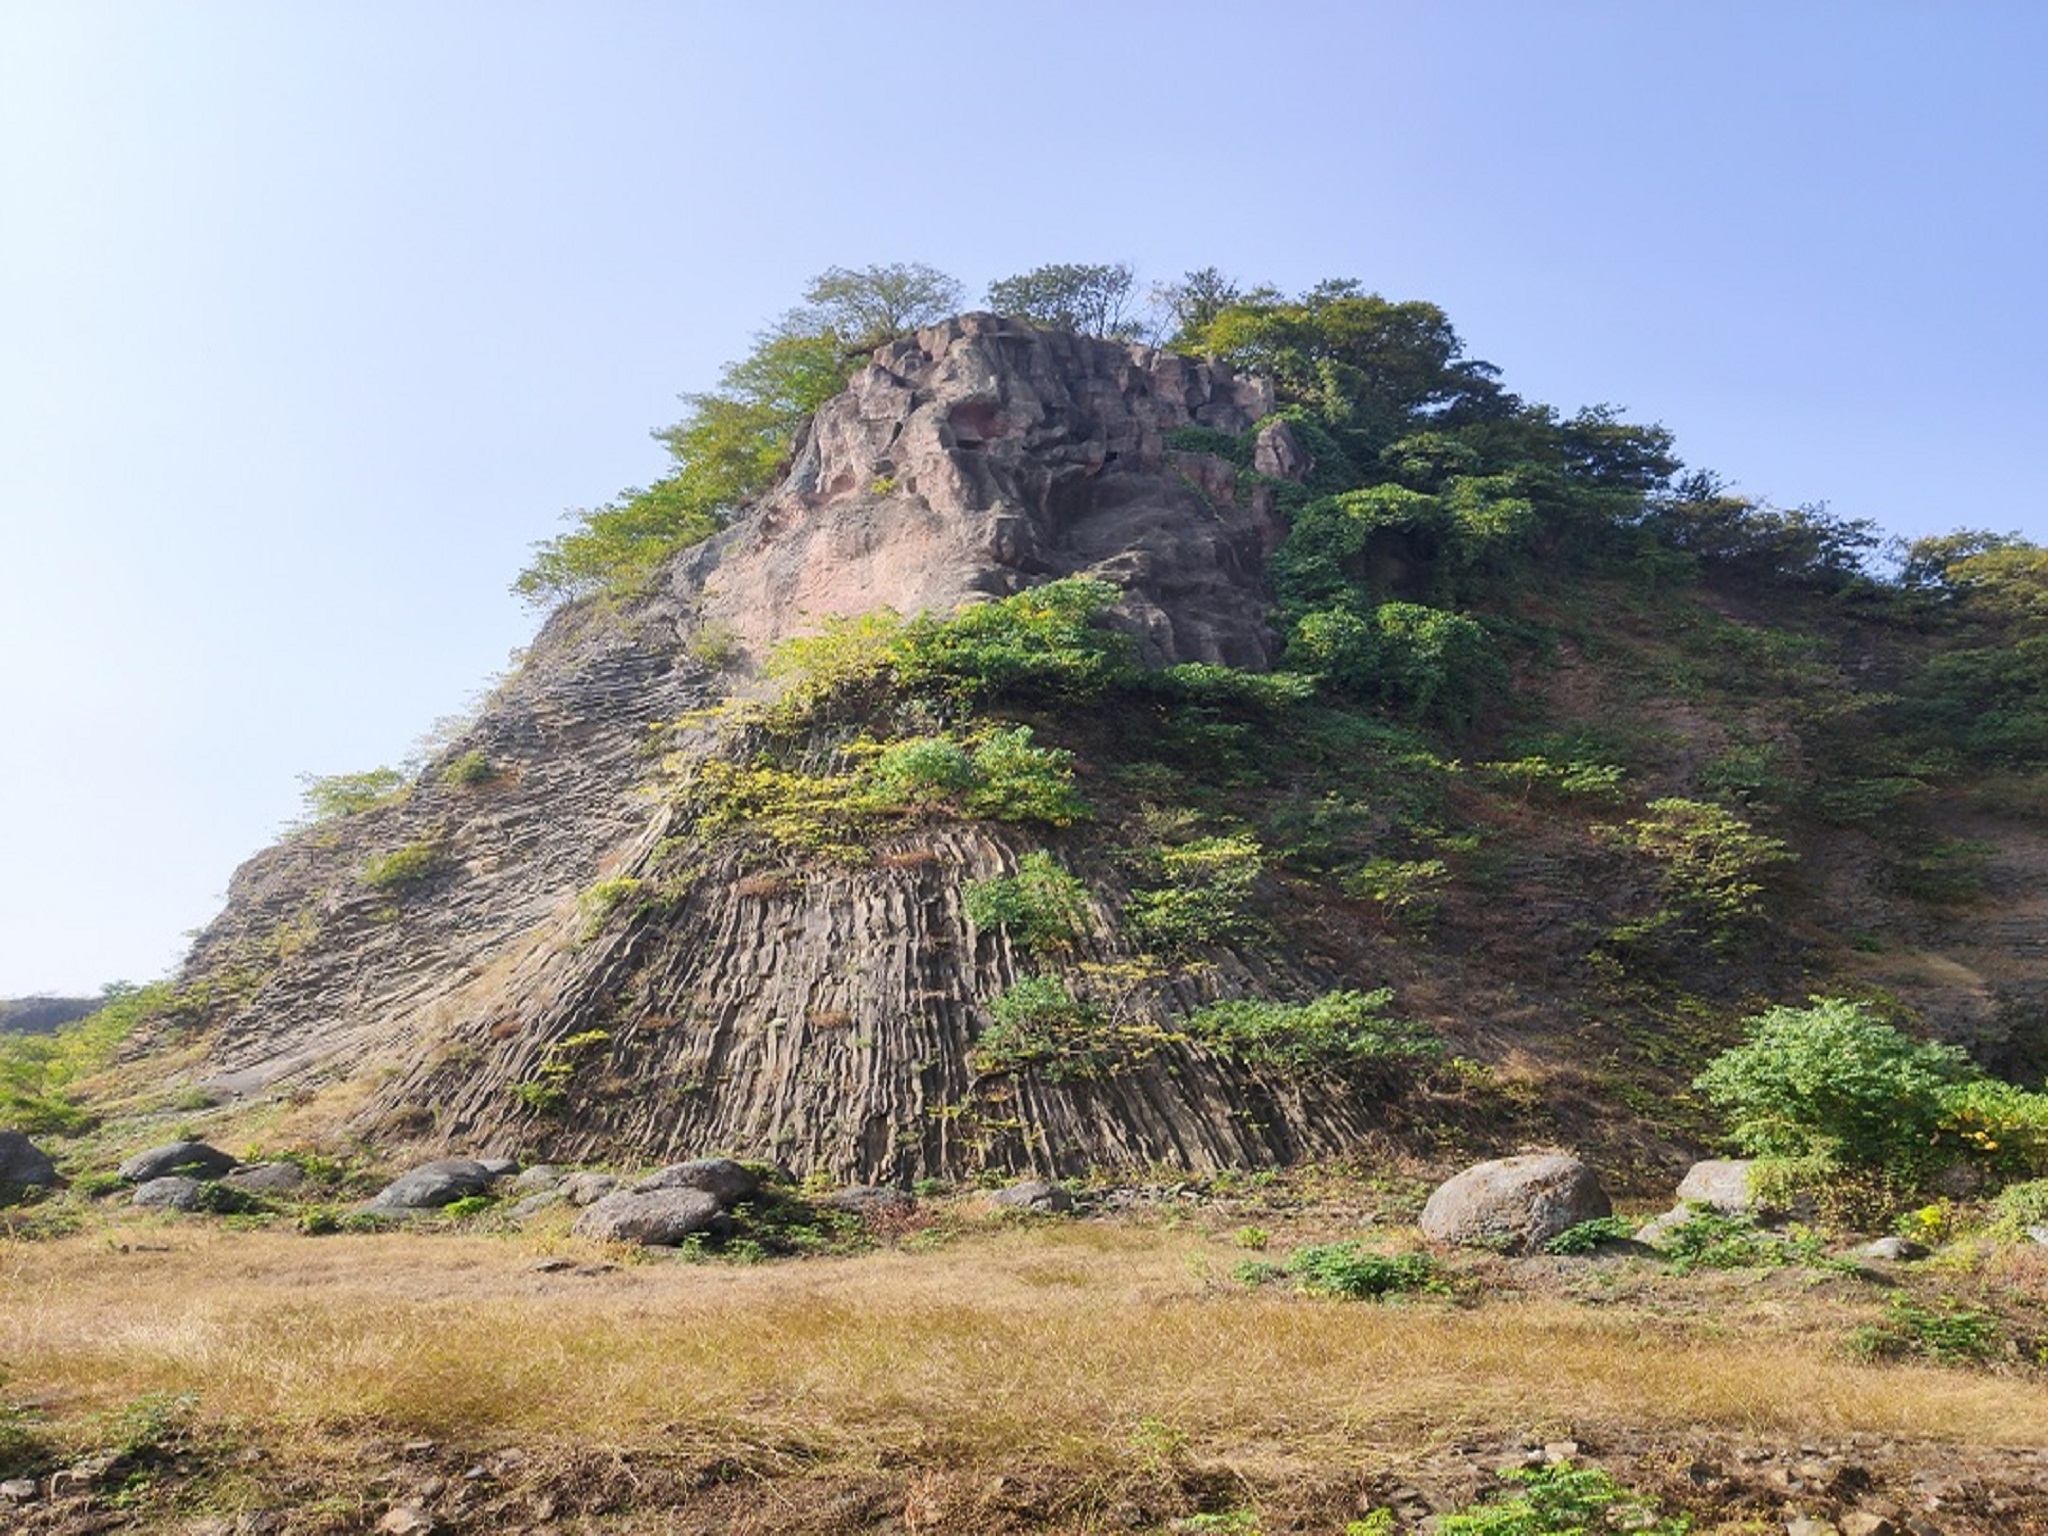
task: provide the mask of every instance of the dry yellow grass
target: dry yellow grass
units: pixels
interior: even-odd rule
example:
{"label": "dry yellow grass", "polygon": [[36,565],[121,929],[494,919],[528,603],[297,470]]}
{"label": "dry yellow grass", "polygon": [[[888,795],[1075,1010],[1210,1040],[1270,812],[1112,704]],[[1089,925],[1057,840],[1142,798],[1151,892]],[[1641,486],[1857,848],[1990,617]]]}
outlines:
{"label": "dry yellow grass", "polygon": [[1797,1318],[1736,1333],[1550,1298],[1407,1306],[1317,1301],[1218,1282],[1232,1251],[1190,1232],[1087,1223],[986,1232],[943,1249],[745,1268],[652,1262],[597,1275],[536,1274],[534,1240],[402,1235],[307,1237],[264,1232],[131,1230],[125,1249],[106,1236],[0,1246],[0,1351],[14,1396],[45,1400],[61,1421],[154,1391],[196,1392],[204,1417],[277,1442],[367,1431],[480,1444],[576,1441],[851,1468],[940,1459],[954,1467],[1048,1464],[1108,1468],[1175,1451],[1259,1475],[1365,1466],[1465,1435],[1537,1425],[1625,1424],[1651,1432],[1696,1426],[1777,1440],[1864,1433],[1995,1446],[2048,1446],[2048,1382],[1950,1371],[1862,1366]]}

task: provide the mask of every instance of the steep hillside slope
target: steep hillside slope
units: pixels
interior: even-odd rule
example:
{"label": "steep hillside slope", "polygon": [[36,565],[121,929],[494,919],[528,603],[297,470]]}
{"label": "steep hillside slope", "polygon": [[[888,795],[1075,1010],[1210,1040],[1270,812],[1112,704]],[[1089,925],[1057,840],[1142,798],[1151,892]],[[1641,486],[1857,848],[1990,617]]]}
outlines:
{"label": "steep hillside slope", "polygon": [[[2040,1062],[2048,915],[2031,893],[2048,848],[2027,796],[1944,798],[1880,736],[1930,632],[1813,585],[1757,579],[1654,531],[1643,510],[1653,454],[1603,416],[1563,423],[1446,364],[1401,407],[1408,427],[1330,428],[1224,365],[972,314],[883,347],[804,432],[781,480],[718,536],[674,556],[651,588],[560,610],[472,728],[403,795],[305,829],[245,865],[183,974],[177,1007],[130,1049],[284,1134],[648,1160],[720,1149],[853,1180],[951,1176],[981,1168],[1224,1167],[1363,1153],[1387,1137],[1425,1148],[1569,1137],[1622,1178],[1679,1159],[1711,1131],[1683,1088],[1744,1010],[1827,986],[1858,991],[2013,1066]],[[1527,439],[1555,464],[1486,463]]]}

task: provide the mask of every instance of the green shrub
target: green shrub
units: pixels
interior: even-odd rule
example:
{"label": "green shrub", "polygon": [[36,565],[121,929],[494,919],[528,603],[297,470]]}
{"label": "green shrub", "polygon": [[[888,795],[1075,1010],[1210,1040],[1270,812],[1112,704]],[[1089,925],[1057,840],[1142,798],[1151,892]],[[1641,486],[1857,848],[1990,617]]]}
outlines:
{"label": "green shrub", "polygon": [[1363,1299],[1380,1299],[1392,1295],[1445,1292],[1449,1289],[1440,1266],[1426,1254],[1377,1254],[1353,1240],[1298,1248],[1288,1255],[1279,1268],[1305,1293]]}
{"label": "green shrub", "polygon": [[1818,1263],[1824,1258],[1818,1238],[1798,1230],[1783,1236],[1760,1229],[1754,1217],[1744,1213],[1725,1213],[1697,1202],[1689,1207],[1687,1219],[1660,1239],[1658,1247],[1674,1270],[1682,1274],[1697,1268],[1720,1269],[1765,1268]]}
{"label": "green shrub", "polygon": [[1545,1252],[1553,1255],[1580,1256],[1595,1252],[1603,1245],[1632,1239],[1638,1224],[1628,1217],[1609,1215],[1580,1222],[1548,1240],[1543,1246]]}
{"label": "green shrub", "polygon": [[1833,1164],[1917,1174],[1939,1161],[1940,1134],[1949,1090],[1977,1073],[1960,1049],[1929,1042],[1916,1042],[1870,1016],[1861,1004],[1844,999],[1815,997],[1808,1008],[1777,1007],[1748,1020],[1748,1041],[1718,1056],[1695,1084],[1729,1119],[1730,1136],[1744,1151],[1768,1158],[1818,1158]]}
{"label": "green shrub", "polygon": [[439,843],[419,842],[404,846],[387,854],[371,857],[363,866],[362,877],[366,885],[377,891],[400,893],[419,887],[439,874],[447,867],[448,859]]}
{"label": "green shrub", "polygon": [[547,1046],[530,1076],[510,1085],[508,1090],[515,1100],[536,1114],[554,1113],[566,1104],[571,1083],[581,1066],[612,1039],[609,1030],[593,1029],[569,1035]]}
{"label": "green shrub", "polygon": [[1074,788],[1071,751],[1034,746],[1030,728],[1021,726],[1006,730],[994,730],[970,749],[976,781],[967,791],[963,803],[969,815],[1006,822],[1034,822],[1055,827],[1071,825],[1089,814]]}
{"label": "green shrub", "polygon": [[1883,1321],[1857,1329],[1848,1342],[1853,1352],[1867,1359],[1883,1360],[1918,1357],[1954,1365],[1981,1364],[1993,1358],[2002,1347],[1998,1322],[1990,1313],[1966,1307],[1946,1297],[1939,1307],[1929,1307],[1902,1293],[1890,1299]]}
{"label": "green shrub", "polygon": [[1050,1082],[1098,1076],[1116,1064],[1118,1044],[1100,1007],[1074,997],[1064,984],[1051,976],[1024,977],[989,1003],[990,1023],[974,1043],[968,1060],[976,1073],[991,1074],[1034,1068]]}
{"label": "green shrub", "polygon": [[1500,1494],[1465,1511],[1443,1515],[1437,1522],[1438,1536],[1583,1536],[1596,1531],[1633,1531],[1645,1536],[1683,1536],[1692,1529],[1688,1516],[1659,1516],[1656,1501],[1624,1488],[1603,1471],[1561,1462],[1547,1466],[1501,1472],[1502,1479],[1518,1486],[1515,1492]]}
{"label": "green shrub", "polygon": [[1188,1035],[1209,1048],[1241,1061],[1292,1066],[1398,1062],[1441,1055],[1443,1043],[1424,1026],[1389,1018],[1382,1011],[1392,996],[1391,988],[1369,992],[1335,991],[1307,1003],[1289,1004],[1253,999],[1230,1000],[1206,1005],[1187,1019]]}
{"label": "green shrub", "polygon": [[967,918],[979,929],[1004,931],[1014,946],[1029,953],[1065,947],[1079,937],[1087,924],[1089,909],[1086,886],[1060,866],[1047,851],[1037,851],[1020,859],[1017,874],[971,882],[962,895]]}
{"label": "green shrub", "polygon": [[442,770],[440,776],[442,782],[452,787],[462,788],[473,787],[490,782],[497,777],[498,772],[489,755],[480,749],[473,749],[452,759]]}
{"label": "green shrub", "polygon": [[1242,836],[1214,836],[1158,850],[1154,857],[1159,884],[1133,894],[1124,914],[1132,936],[1147,945],[1168,951],[1229,939],[1241,931],[1252,892],[1263,870],[1263,851],[1257,840]]}
{"label": "green shrub", "polygon": [[1436,915],[1439,894],[1449,880],[1449,866],[1441,859],[1407,860],[1376,856],[1343,877],[1342,888],[1350,895],[1377,903],[1387,921],[1402,923],[1417,931],[1426,928]]}
{"label": "green shrub", "polygon": [[596,936],[619,909],[639,897],[648,883],[639,877],[621,876],[599,881],[584,890],[578,897],[578,907],[581,918],[580,937],[587,940]]}
{"label": "green shrub", "polygon": [[1650,917],[1617,929],[1615,937],[1625,940],[1642,939],[1672,928],[1696,934],[1717,948],[1730,942],[1762,916],[1763,879],[1771,868],[1796,857],[1781,840],[1756,832],[1749,823],[1719,804],[1667,797],[1647,804],[1645,816],[1629,822],[1625,832],[1632,847],[1661,865],[1659,883],[1660,908]]}
{"label": "green shrub", "polygon": [[400,800],[406,792],[406,779],[398,770],[382,766],[366,771],[325,776],[301,775],[302,825],[317,824],[356,814]]}
{"label": "green shrub", "polygon": [[1996,1196],[1992,1206],[1995,1230],[2010,1238],[2017,1239],[2030,1227],[2048,1225],[2048,1177],[2009,1185]]}

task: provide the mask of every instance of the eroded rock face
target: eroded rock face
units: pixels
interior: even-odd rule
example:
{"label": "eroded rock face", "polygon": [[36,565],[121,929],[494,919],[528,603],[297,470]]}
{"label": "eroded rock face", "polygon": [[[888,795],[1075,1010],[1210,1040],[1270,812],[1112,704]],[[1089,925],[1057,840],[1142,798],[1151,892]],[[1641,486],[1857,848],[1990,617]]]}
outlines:
{"label": "eroded rock face", "polygon": [[[1070,576],[1098,577],[1125,589],[1114,615],[1151,663],[1206,662],[1264,669],[1274,658],[1262,561],[1281,533],[1266,489],[1239,491],[1233,467],[1208,455],[1177,452],[1168,442],[1174,430],[1197,425],[1239,434],[1274,409],[1270,385],[1171,353],[1050,331],[989,315],[966,315],[883,349],[820,413],[788,479],[731,531],[677,564],[673,595],[734,635],[756,656],[790,633],[879,607],[947,614],[967,602]],[[1307,456],[1284,428],[1260,437],[1261,468],[1289,479],[1307,471]]]}
{"label": "eroded rock face", "polygon": [[1419,1223],[1425,1235],[1436,1241],[1513,1252],[1531,1252],[1578,1223],[1611,1215],[1611,1202],[1590,1167],[1566,1153],[1526,1154],[1477,1164],[1440,1186],[1427,1201]]}

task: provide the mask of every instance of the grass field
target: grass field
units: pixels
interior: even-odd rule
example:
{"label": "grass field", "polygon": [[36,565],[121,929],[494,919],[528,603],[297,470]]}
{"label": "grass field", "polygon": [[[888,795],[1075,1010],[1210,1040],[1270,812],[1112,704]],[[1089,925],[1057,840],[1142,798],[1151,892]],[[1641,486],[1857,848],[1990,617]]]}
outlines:
{"label": "grass field", "polygon": [[[327,1235],[138,1223],[0,1248],[0,1348],[9,1398],[41,1415],[40,1436],[74,1454],[154,1427],[153,1470],[123,1516],[136,1529],[188,1530],[253,1509],[292,1509],[290,1530],[364,1530],[408,1497],[447,1530],[472,1528],[446,1497],[451,1472],[478,1493],[526,1490],[479,1528],[733,1529],[736,1486],[795,1501],[771,1529],[901,1530],[934,1488],[1044,1488],[1042,1529],[1112,1529],[1214,1509],[1272,1510],[1267,1528],[1342,1531],[1339,1505],[1465,1459],[1475,1479],[1500,1447],[1569,1439],[1635,1463],[1678,1464],[1687,1446],[1828,1447],[1938,1445],[2040,1466],[2048,1510],[2048,1373],[2023,1361],[1993,1370],[1860,1362],[1843,1340],[1883,1304],[1878,1287],[1840,1274],[1668,1275],[1642,1261],[1472,1260],[1450,1296],[1378,1304],[1329,1300],[1229,1278],[1244,1254],[1225,1230],[1152,1219],[973,1225],[934,1245],[751,1266],[629,1259],[552,1235]],[[2048,1295],[2048,1263],[1990,1277],[2029,1306]],[[1012,1529],[990,1510],[930,1529]],[[644,1462],[638,1494],[615,1474]]]}

